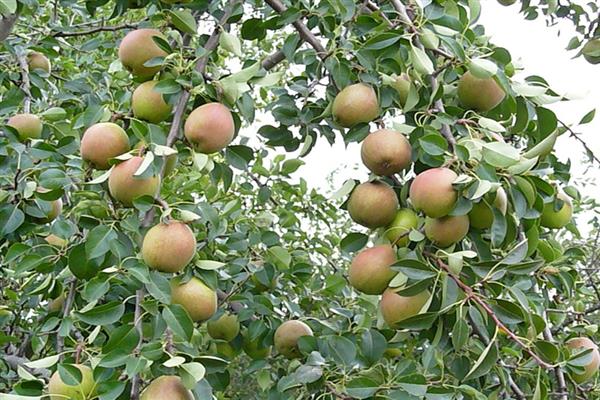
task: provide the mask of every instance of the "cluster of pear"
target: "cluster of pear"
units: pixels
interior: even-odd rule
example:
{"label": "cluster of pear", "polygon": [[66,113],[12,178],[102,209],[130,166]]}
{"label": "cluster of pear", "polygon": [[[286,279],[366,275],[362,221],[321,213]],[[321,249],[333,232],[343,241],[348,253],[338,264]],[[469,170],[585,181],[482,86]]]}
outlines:
{"label": "cluster of pear", "polygon": [[[377,246],[363,250],[353,259],[348,271],[350,284],[358,291],[372,295],[381,295],[380,308],[383,318],[389,326],[394,327],[400,322],[419,313],[427,303],[430,296],[427,290],[411,296],[403,296],[388,286],[397,273],[390,268],[396,261],[396,252],[393,246],[404,247],[409,245],[408,235],[410,231],[419,227],[419,220],[414,210],[424,213],[425,219],[423,229],[428,240],[437,246],[445,248],[460,242],[467,234],[470,228],[487,229],[492,226],[494,218],[492,206],[505,216],[508,206],[508,199],[505,190],[501,187],[473,204],[472,210],[466,215],[450,215],[456,205],[459,194],[453,185],[459,176],[452,170],[444,166],[425,170],[417,174],[409,187],[409,198],[412,208],[399,208],[399,200],[393,188],[382,180],[375,180],[359,184],[352,192],[347,203],[347,209],[352,219],[357,223],[371,229],[384,228],[386,238],[392,243]],[[392,176],[410,168],[412,161],[412,149],[408,140],[399,132],[388,129],[380,129],[369,134],[362,143],[361,156],[363,164],[374,174],[380,176]],[[345,87],[334,100],[332,110],[335,121],[344,127],[351,127],[359,123],[368,123],[379,116],[380,110],[376,92],[368,85],[360,83]],[[505,92],[493,78],[480,79],[467,71],[458,81],[458,99],[465,108],[486,112],[499,105],[505,97]],[[571,218],[571,205],[566,196],[559,193],[558,197],[565,202],[560,210],[555,210],[553,204],[547,204],[540,219],[542,226],[557,228],[566,225]],[[407,75],[397,78],[395,86],[403,102],[405,102],[410,84]]]}

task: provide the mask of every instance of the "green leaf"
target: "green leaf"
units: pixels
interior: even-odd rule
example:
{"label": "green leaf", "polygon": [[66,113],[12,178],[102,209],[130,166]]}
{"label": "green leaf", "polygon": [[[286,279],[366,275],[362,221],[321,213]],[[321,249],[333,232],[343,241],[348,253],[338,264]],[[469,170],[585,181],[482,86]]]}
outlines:
{"label": "green leaf", "polygon": [[467,342],[469,337],[469,327],[465,320],[457,317],[457,319],[454,325],[452,332],[452,343],[455,351],[460,351],[464,346]]}
{"label": "green leaf", "polygon": [[102,348],[103,353],[106,354],[117,349],[122,352],[127,353],[133,351],[138,344],[139,340],[139,334],[134,325],[122,325],[111,332],[109,341]]}
{"label": "green leaf", "polygon": [[351,341],[345,337],[341,336],[328,336],[326,339],[327,347],[328,345],[329,354],[335,361],[340,362],[346,365],[350,365],[355,362],[357,351],[355,344]]}
{"label": "green leaf", "polygon": [[296,171],[303,165],[304,165],[304,161],[303,161],[299,159],[291,159],[284,161],[284,162],[281,168],[281,173],[284,175],[288,175]]}
{"label": "green leaf", "polygon": [[83,377],[81,372],[76,366],[69,364],[59,364],[58,368],[58,372],[61,379],[66,385],[73,386],[78,386],[82,381]]}
{"label": "green leaf", "polygon": [[378,391],[379,385],[375,381],[370,378],[366,377],[360,377],[350,380],[346,385],[345,392],[353,398],[358,399],[366,399],[371,397]]}
{"label": "green leaf", "polygon": [[0,236],[8,235],[13,232],[21,226],[25,220],[25,216],[23,212],[18,208],[14,205],[4,205],[0,211],[0,224],[2,227],[0,230]]}
{"label": "green leaf", "polygon": [[118,239],[118,237],[115,231],[109,226],[103,225],[99,225],[89,232],[86,239],[85,248],[86,253],[89,259],[94,259],[104,255],[110,250],[111,242]]}
{"label": "green leaf", "polygon": [[280,269],[285,269],[289,268],[292,258],[289,252],[284,248],[280,246],[273,246],[268,249],[269,259]]}
{"label": "green leaf", "polygon": [[483,157],[486,162],[491,165],[498,168],[507,168],[517,163],[520,159],[520,155],[519,151],[508,143],[499,142],[483,143]]}
{"label": "green leaf", "polygon": [[434,68],[433,63],[424,50],[414,46],[411,46],[411,57],[415,70],[420,73],[424,75],[430,75],[434,72]]}
{"label": "green leaf", "polygon": [[15,0],[0,0],[0,13],[4,16],[8,16],[15,13],[17,9],[17,1]]}
{"label": "green leaf", "polygon": [[373,37],[366,41],[363,47],[364,50],[380,50],[389,47],[399,41],[403,37],[396,33],[383,33]]}
{"label": "green leaf", "polygon": [[464,379],[465,382],[472,379],[476,379],[487,374],[494,366],[497,362],[498,358],[498,350],[495,341],[495,336],[484,350],[479,356],[477,360],[467,375]]}
{"label": "green leaf", "polygon": [[[168,12],[171,16],[171,21],[174,26],[179,30],[185,33],[193,35],[197,34],[197,25],[196,20],[190,11],[185,9],[180,10],[168,10]],[[226,33],[227,32],[222,32],[222,35]]]}
{"label": "green leaf", "polygon": [[486,79],[496,75],[498,69],[497,65],[493,62],[486,59],[479,58],[471,60],[468,66],[471,73],[476,77],[480,79]]}
{"label": "green leaf", "polygon": [[374,329],[364,330],[361,335],[360,350],[362,354],[371,364],[375,364],[380,360],[384,353],[387,348],[387,342],[385,337],[378,331]]}
{"label": "green leaf", "polygon": [[221,268],[226,265],[226,263],[218,261],[210,260],[198,260],[195,264],[198,268],[206,270],[215,270]]}
{"label": "green leaf", "polygon": [[125,307],[120,301],[113,301],[108,303],[95,307],[85,312],[75,312],[75,315],[82,321],[90,325],[108,325],[116,322],[124,315]]}
{"label": "green leaf", "polygon": [[222,31],[220,36],[219,41],[220,46],[227,51],[230,52],[239,57],[242,57],[241,43],[237,36],[226,31]]}
{"label": "green leaf", "polygon": [[340,243],[341,250],[346,253],[352,253],[357,251],[363,248],[367,244],[368,240],[368,236],[364,234],[355,232],[349,234],[342,239]]}
{"label": "green leaf", "polygon": [[586,124],[592,122],[595,116],[596,111],[597,110],[593,109],[587,113],[581,120],[579,124],[581,125]]}
{"label": "green leaf", "polygon": [[446,140],[439,134],[427,134],[419,139],[420,146],[426,153],[430,155],[435,156],[443,155],[448,148],[448,144]]}
{"label": "green leaf", "polygon": [[437,275],[437,271],[435,271],[428,265],[420,261],[412,259],[404,259],[398,261],[391,266],[393,270],[402,272],[406,276],[410,279],[417,280],[421,280],[432,277]]}
{"label": "green leaf", "polygon": [[173,333],[182,338],[187,340],[188,342],[191,341],[194,327],[193,322],[184,308],[181,305],[176,304],[163,307],[162,314],[163,318],[168,326],[172,329]]}

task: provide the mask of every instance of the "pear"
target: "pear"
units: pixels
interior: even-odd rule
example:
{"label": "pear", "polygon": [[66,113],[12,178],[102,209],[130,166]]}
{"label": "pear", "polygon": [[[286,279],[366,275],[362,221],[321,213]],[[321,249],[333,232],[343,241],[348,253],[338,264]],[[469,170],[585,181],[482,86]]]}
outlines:
{"label": "pear", "polygon": [[54,372],[48,384],[48,392],[51,400],[63,400],[67,399],[74,400],[87,400],[95,397],[96,393],[96,384],[93,376],[93,372],[88,366],[78,364],[73,365],[78,368],[82,375],[82,381],[77,385],[69,385],[63,382],[58,371]]}
{"label": "pear", "polygon": [[280,325],[275,332],[274,343],[276,350],[285,357],[289,359],[298,358],[301,354],[298,348],[298,341],[301,336],[313,336],[312,330],[306,323],[296,320],[289,320]]}
{"label": "pear", "polygon": [[361,148],[361,157],[363,162],[368,169],[376,175],[385,176],[390,176],[400,172],[410,166],[411,162],[412,150],[411,146],[407,139],[399,132],[387,129],[380,129],[368,135],[362,143]]}
{"label": "pear", "polygon": [[217,152],[228,146],[234,138],[235,130],[234,120],[230,111],[226,106],[220,103],[209,103],[201,106],[192,111],[186,120],[184,126],[184,134],[188,141],[193,144],[196,150],[202,153],[208,154]]}
{"label": "pear", "polygon": [[348,128],[360,123],[366,123],[370,122],[379,116],[380,111],[376,91],[370,86],[362,83],[358,83],[346,87],[338,93],[333,102],[332,109],[332,113],[335,120],[342,126]]}
{"label": "pear", "polygon": [[109,191],[112,197],[119,201],[124,205],[129,207],[133,205],[133,201],[137,198],[146,195],[151,196],[155,196],[159,189],[160,183],[160,177],[154,176],[143,178],[138,178],[133,175],[138,169],[143,161],[141,157],[135,156],[115,166],[111,173],[108,181]]}
{"label": "pear", "polygon": [[386,323],[392,328],[396,328],[398,323],[419,314],[424,306],[430,298],[430,293],[426,290],[412,296],[402,296],[398,294],[396,289],[389,288],[384,292],[379,305],[382,316]]}
{"label": "pear", "polygon": [[130,32],[123,38],[118,50],[118,55],[124,67],[135,76],[146,80],[152,77],[161,69],[161,65],[150,67],[143,66],[146,62],[154,58],[167,56],[167,53],[163,50],[154,42],[153,37],[158,37],[167,40],[162,33],[154,29],[138,29]]}
{"label": "pear", "polygon": [[81,157],[92,164],[96,169],[105,170],[110,168],[109,160],[130,150],[129,138],[124,130],[116,124],[108,122],[103,123],[98,123],[91,126],[85,131],[81,141],[80,149]]}
{"label": "pear", "polygon": [[378,181],[361,183],[354,190],[350,196],[347,206],[348,211],[352,219],[359,224],[372,229],[386,226],[392,222],[396,214],[398,206],[398,199],[395,192],[388,184]]}
{"label": "pear", "polygon": [[196,251],[196,240],[194,234],[187,224],[177,221],[171,221],[168,223],[161,223],[151,228],[145,235],[142,245],[142,255],[145,262],[149,268],[164,272],[174,273],[180,271],[187,266],[194,256]]}
{"label": "pear", "polygon": [[350,284],[357,290],[366,294],[373,295],[377,295],[382,294],[397,273],[389,267],[397,260],[396,253],[391,245],[378,245],[364,250],[357,254],[350,266],[348,276]]}
{"label": "pear", "polygon": [[456,243],[463,239],[469,231],[469,218],[466,214],[461,216],[447,216],[439,218],[433,218],[427,217],[425,223],[425,233],[428,239],[437,245],[444,248]]}
{"label": "pear", "polygon": [[8,120],[7,125],[17,130],[19,139],[22,141],[25,141],[31,139],[37,139],[41,138],[43,128],[42,123],[39,117],[35,115],[27,113],[17,114],[13,116]]}
{"label": "pear", "polygon": [[170,283],[172,304],[179,304],[187,311],[193,321],[204,321],[210,319],[215,313],[217,309],[217,297],[216,292],[204,284],[200,279],[193,277],[186,283],[181,284],[181,279],[178,277],[172,279]]}
{"label": "pear", "polygon": [[51,64],[48,58],[44,54],[35,51],[31,51],[27,56],[28,67],[31,72],[38,69],[44,71],[49,74],[51,71]]}
{"label": "pear", "polygon": [[483,79],[477,78],[471,72],[467,72],[459,79],[458,90],[458,97],[461,103],[467,108],[483,112],[491,110],[501,103],[505,96],[505,92],[492,77]]}
{"label": "pear", "polygon": [[141,394],[140,400],[194,400],[193,394],[185,387],[181,378],[174,376],[162,376],[153,380],[144,390]]}
{"label": "pear", "polygon": [[458,197],[457,193],[453,188],[452,184],[458,177],[455,172],[447,168],[434,168],[422,172],[414,179],[410,187],[410,192],[409,196],[413,206],[418,210],[422,211],[428,216],[434,218],[445,216],[453,209]]}
{"label": "pear", "polygon": [[171,115],[172,108],[163,98],[161,93],[154,90],[154,89],[158,82],[156,81],[147,81],[138,86],[133,93],[131,103],[132,101],[132,110],[135,117],[144,120],[154,123],[159,123],[167,119]]}
{"label": "pear", "polygon": [[212,320],[207,323],[207,329],[210,336],[214,339],[220,339],[229,342],[235,339],[239,333],[240,329],[240,324],[236,315],[225,313],[216,320]]}
{"label": "pear", "polygon": [[592,348],[591,359],[584,367],[584,372],[579,374],[573,373],[571,375],[574,381],[580,384],[590,380],[597,372],[600,366],[600,353],[597,346],[593,341],[586,337],[579,337],[568,340],[566,343],[567,348],[573,353],[578,353]]}

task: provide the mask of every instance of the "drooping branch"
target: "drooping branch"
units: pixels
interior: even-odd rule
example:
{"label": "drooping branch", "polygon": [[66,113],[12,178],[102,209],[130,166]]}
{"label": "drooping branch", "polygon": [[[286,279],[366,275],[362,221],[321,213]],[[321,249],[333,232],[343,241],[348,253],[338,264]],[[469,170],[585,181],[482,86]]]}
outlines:
{"label": "drooping branch", "polygon": [[[416,33],[418,31],[409,15],[405,6],[400,0],[390,0],[392,4],[398,13],[403,23],[407,25],[412,32]],[[447,124],[442,124],[440,129],[441,133],[447,141],[452,152],[456,144],[456,140]],[[429,75],[428,78],[432,93],[436,93],[439,87],[437,80],[435,75]],[[441,99],[434,100],[434,106],[438,112],[445,113],[445,108]],[[426,51],[418,36],[414,36],[413,40],[416,47],[424,51]],[[435,68],[435,61],[434,63],[434,70]]]}
{"label": "drooping branch", "polygon": [[537,364],[546,369],[554,368],[553,366],[544,361],[534,352],[514,333],[503,323],[492,309],[472,288],[461,281],[459,277],[455,275],[447,265],[440,259],[433,254],[427,253],[426,255],[441,269],[445,271],[450,276],[466,295],[468,299],[472,300],[478,304],[492,319],[497,327],[506,333],[509,338],[516,343],[535,360]]}

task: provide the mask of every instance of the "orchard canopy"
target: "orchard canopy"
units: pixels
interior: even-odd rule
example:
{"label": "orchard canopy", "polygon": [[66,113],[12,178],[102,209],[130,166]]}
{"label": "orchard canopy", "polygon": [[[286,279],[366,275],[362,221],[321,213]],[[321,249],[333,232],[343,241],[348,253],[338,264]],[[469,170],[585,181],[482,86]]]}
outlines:
{"label": "orchard canopy", "polygon": [[[558,159],[553,150],[558,136],[568,137],[572,153],[593,171],[600,161],[580,135],[580,126],[593,121],[595,110],[580,110],[579,125],[567,125],[551,104],[570,100],[512,60],[510,50],[494,45],[477,19],[492,0],[186,0],[0,0],[0,396],[0,400],[375,399],[379,400],[598,399],[600,280],[598,274],[598,209],[588,177],[570,175],[571,164]],[[501,0],[526,19],[543,18],[551,25],[562,19],[573,21],[569,50],[593,64],[600,62],[600,26],[595,2]],[[336,141],[360,148],[360,158],[345,160],[361,167],[361,173],[342,184],[316,185],[305,177],[331,173],[305,158],[317,147],[328,147]]]}

